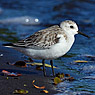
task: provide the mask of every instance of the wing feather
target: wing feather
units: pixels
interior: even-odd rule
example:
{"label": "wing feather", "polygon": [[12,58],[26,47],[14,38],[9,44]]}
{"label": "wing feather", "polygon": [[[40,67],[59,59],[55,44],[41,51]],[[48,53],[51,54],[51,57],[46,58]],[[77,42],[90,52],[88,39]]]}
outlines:
{"label": "wing feather", "polygon": [[55,26],[52,26],[48,28],[44,29],[34,33],[34,34],[30,36],[23,40],[19,41],[16,43],[13,44],[16,46],[22,47],[33,48],[38,48],[36,49],[40,48],[45,49],[49,48],[53,45],[57,43],[58,43],[59,39],[57,36],[58,34],[62,33],[62,29],[57,25],[53,25]]}

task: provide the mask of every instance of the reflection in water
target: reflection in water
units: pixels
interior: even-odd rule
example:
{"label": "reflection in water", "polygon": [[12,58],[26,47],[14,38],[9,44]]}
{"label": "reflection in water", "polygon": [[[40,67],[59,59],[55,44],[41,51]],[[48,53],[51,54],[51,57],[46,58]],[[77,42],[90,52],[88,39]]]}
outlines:
{"label": "reflection in water", "polygon": [[28,16],[24,16],[20,17],[16,17],[12,18],[2,19],[0,21],[1,24],[16,24],[29,25],[39,25],[40,23],[39,19],[37,18],[32,17]]}

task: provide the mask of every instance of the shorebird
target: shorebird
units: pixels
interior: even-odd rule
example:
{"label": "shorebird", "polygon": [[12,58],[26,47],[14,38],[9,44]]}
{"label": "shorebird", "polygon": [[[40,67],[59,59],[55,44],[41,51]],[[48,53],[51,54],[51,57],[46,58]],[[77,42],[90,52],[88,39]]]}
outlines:
{"label": "shorebird", "polygon": [[53,62],[52,60],[60,57],[67,53],[69,51],[75,40],[75,39],[74,35],[78,34],[78,33],[85,36],[89,38],[90,37],[85,34],[79,31],[78,32],[78,27],[76,23],[75,22],[70,20],[67,20],[62,22],[61,21],[60,26],[56,25],[50,27],[39,31],[34,33],[34,34],[24,39],[19,41],[16,43],[2,44],[6,47],[14,48],[15,49],[25,54],[26,55],[35,59],[40,59],[42,60],[43,68],[43,72],[44,76],[46,76],[45,65],[45,60],[50,60],[50,62],[52,70],[53,76],[55,75],[54,72],[53,66]]}

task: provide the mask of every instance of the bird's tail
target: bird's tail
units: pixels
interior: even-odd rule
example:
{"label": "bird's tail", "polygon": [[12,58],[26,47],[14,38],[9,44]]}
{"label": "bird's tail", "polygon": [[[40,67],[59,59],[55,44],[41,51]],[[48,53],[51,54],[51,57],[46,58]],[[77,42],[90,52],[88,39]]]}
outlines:
{"label": "bird's tail", "polygon": [[11,43],[6,43],[8,44],[2,44],[3,46],[11,48],[15,46]]}

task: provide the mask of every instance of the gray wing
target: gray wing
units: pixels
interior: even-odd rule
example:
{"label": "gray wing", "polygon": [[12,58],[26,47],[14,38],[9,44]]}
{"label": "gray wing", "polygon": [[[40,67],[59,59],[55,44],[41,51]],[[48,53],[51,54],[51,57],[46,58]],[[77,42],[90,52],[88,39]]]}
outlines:
{"label": "gray wing", "polygon": [[59,39],[57,36],[58,34],[59,33],[63,30],[57,25],[53,25],[55,26],[52,26],[48,28],[44,29],[34,33],[34,34],[27,38],[23,40],[19,41],[16,43],[14,43],[15,46],[22,47],[32,48],[39,49],[45,49],[49,48],[53,45],[57,43],[58,43]]}

